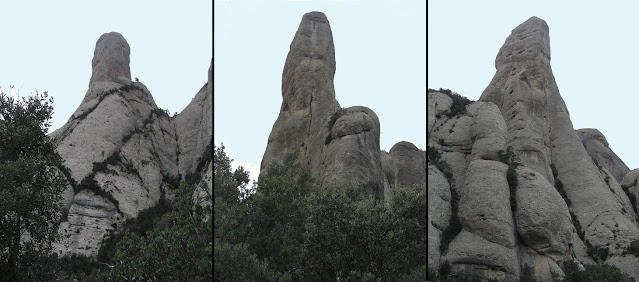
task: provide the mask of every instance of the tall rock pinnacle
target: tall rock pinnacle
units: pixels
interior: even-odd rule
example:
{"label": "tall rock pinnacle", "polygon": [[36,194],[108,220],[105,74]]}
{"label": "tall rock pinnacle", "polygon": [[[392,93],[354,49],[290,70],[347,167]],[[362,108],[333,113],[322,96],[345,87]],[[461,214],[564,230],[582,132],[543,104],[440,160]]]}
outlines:
{"label": "tall rock pinnacle", "polygon": [[382,197],[383,189],[387,186],[381,166],[379,143],[379,120],[371,109],[359,106],[342,109],[336,99],[333,81],[336,69],[335,50],[330,25],[325,15],[320,12],[311,12],[304,15],[290,47],[282,75],[282,103],[279,115],[271,132],[261,165],[262,172],[272,162],[282,162],[287,154],[299,150],[302,163],[309,167],[314,177],[323,185],[347,185],[350,181],[366,187],[378,197]]}
{"label": "tall rock pinnacle", "polygon": [[89,84],[89,88],[99,81],[113,81],[117,82],[123,78],[130,81],[131,80],[130,61],[130,48],[127,42],[123,36],[116,32],[110,32],[102,35],[97,41],[92,62],[92,76]]}
{"label": "tall rock pinnacle", "polygon": [[[532,17],[514,29],[499,51],[495,62],[496,74],[481,96],[480,101],[495,103],[499,107],[507,125],[507,145],[512,147],[522,166],[532,169],[531,175],[541,174],[545,180],[537,179],[537,187],[547,186],[547,182],[559,190],[561,185],[567,194],[569,210],[574,213],[585,235],[583,242],[575,236],[574,249],[577,256],[586,241],[596,247],[607,248],[613,255],[620,255],[624,246],[639,238],[639,229],[627,197],[617,182],[605,168],[596,165],[588,154],[572,124],[567,108],[559,92],[550,64],[550,43],[548,26],[542,19]],[[562,246],[552,253],[542,249],[538,238],[534,237],[527,238],[521,224],[526,221],[519,209],[515,216],[519,234],[528,246],[558,262],[566,258],[566,253],[562,253],[568,247]],[[552,244],[564,245],[568,241],[555,242],[550,238]],[[545,214],[546,218],[569,215]],[[528,169],[518,169],[519,174]],[[539,197],[530,195],[531,199]]]}

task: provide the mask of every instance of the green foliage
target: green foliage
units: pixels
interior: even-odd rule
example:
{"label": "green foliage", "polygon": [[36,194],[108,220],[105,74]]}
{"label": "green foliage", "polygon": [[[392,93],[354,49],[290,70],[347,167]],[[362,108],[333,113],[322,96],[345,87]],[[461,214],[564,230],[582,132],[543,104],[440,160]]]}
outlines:
{"label": "green foliage", "polygon": [[95,172],[92,172],[83,179],[79,184],[74,187],[74,194],[76,194],[83,190],[87,190],[92,192],[95,194],[106,198],[115,204],[115,205],[119,212],[119,202],[111,193],[107,192],[101,188],[95,179]]}
{"label": "green foliage", "polygon": [[99,250],[97,258],[99,262],[108,263],[115,254],[117,250],[118,243],[123,239],[126,232],[129,232],[144,237],[148,231],[152,231],[154,228],[158,228],[162,231],[167,231],[170,227],[170,222],[171,218],[170,213],[172,209],[171,203],[162,195],[159,201],[153,206],[140,211],[137,217],[126,220],[123,225],[120,232],[115,232],[116,229],[110,229],[107,238],[103,241]]}
{"label": "green foliage", "polygon": [[586,270],[579,271],[577,264],[574,262],[569,261],[564,263],[564,270],[565,276],[563,282],[615,282],[619,281],[624,282],[636,281],[627,274],[622,272],[618,267],[606,264],[590,265],[584,265]]}
{"label": "green foliage", "polygon": [[[214,159],[215,205],[215,223],[214,234],[216,242],[215,278],[221,280],[228,279],[229,272],[244,281],[397,281],[402,278],[417,278],[425,276],[426,254],[426,205],[426,186],[402,187],[394,189],[392,200],[385,202],[364,196],[365,187],[320,188],[311,177],[310,172],[299,160],[299,151],[286,156],[282,164],[274,163],[268,166],[252,189],[247,189],[248,175],[242,170],[231,171],[230,160],[221,149],[217,149]],[[217,256],[228,258],[220,261]]]}
{"label": "green foliage", "polygon": [[267,261],[274,271],[291,273],[296,281],[297,274],[293,271],[301,268],[303,243],[304,245],[305,220],[308,215],[308,207],[306,197],[311,190],[318,190],[311,176],[310,171],[299,162],[299,150],[286,156],[282,165],[274,163],[267,167],[266,171],[259,176],[256,193],[246,200],[246,204],[250,207],[249,214],[246,218],[249,227],[245,236],[249,251],[256,254],[258,259]]}
{"label": "green foliage", "polygon": [[592,257],[595,261],[599,262],[603,262],[607,259],[609,255],[609,251],[607,247],[593,246],[587,239],[585,242],[587,248],[587,252],[588,256]]}
{"label": "green foliage", "polygon": [[447,179],[449,183],[452,183],[452,170],[448,164],[445,160],[441,159],[441,155],[437,149],[431,146],[427,147],[428,162],[435,165],[437,168],[439,170],[444,174]]}
{"label": "green foliage", "polygon": [[201,179],[200,173],[204,168],[210,161],[212,157],[213,139],[211,135],[210,142],[205,149],[203,153],[197,160],[197,164],[195,168],[192,173],[188,173],[185,177],[186,183],[190,185],[196,185],[199,183],[195,183]]}
{"label": "green foliage", "polygon": [[515,154],[512,146],[508,146],[506,151],[500,150],[498,151],[498,155],[501,162],[509,165],[510,166],[514,166],[516,167],[520,165],[520,163]]}
{"label": "green foliage", "polygon": [[414,268],[410,273],[403,276],[399,281],[402,282],[419,282],[426,281],[428,280],[427,275],[427,267],[428,266],[425,265]]}
{"label": "green foliage", "polygon": [[510,197],[511,209],[513,212],[515,211],[517,206],[516,199],[516,189],[518,185],[518,175],[516,170],[515,169],[514,165],[510,165],[507,171],[506,176],[510,191]]}
{"label": "green foliage", "polygon": [[426,264],[426,223],[423,216],[427,212],[426,199],[426,190],[424,186],[394,188],[392,199],[388,202],[362,197],[364,190],[360,187],[326,188],[311,194],[309,198],[309,216],[306,226],[304,245],[304,270],[307,277],[314,277],[322,281],[333,281],[350,277],[351,273],[371,274],[370,278],[380,279],[384,281],[395,281],[415,268]]}
{"label": "green foliage", "polygon": [[449,218],[449,223],[447,227],[443,230],[440,243],[440,253],[444,254],[447,249],[449,244],[452,240],[456,236],[461,232],[462,228],[461,222],[459,221],[458,214],[458,209],[459,197],[455,189],[451,189],[451,215]]}
{"label": "green foliage", "polygon": [[534,282],[538,281],[534,278],[534,273],[533,268],[529,265],[525,265],[522,269],[520,276],[520,282]]}
{"label": "green foliage", "polygon": [[274,273],[264,261],[258,259],[256,255],[248,251],[246,247],[241,244],[230,244],[226,242],[221,242],[216,237],[214,249],[215,265],[214,281],[290,281],[290,277],[279,273]]}
{"label": "green foliage", "polygon": [[[113,267],[109,272],[96,274],[89,280],[110,280],[127,281],[131,280],[142,281],[152,280],[173,281],[182,281],[186,277],[191,281],[211,281],[213,274],[213,264],[212,255],[213,251],[212,224],[212,210],[210,205],[202,206],[193,202],[192,197],[195,188],[182,182],[177,190],[171,215],[174,223],[168,231],[161,231],[157,229],[147,232],[145,236],[140,236],[134,233],[128,232],[120,242],[117,251],[111,260]],[[204,183],[199,187],[205,191],[209,191]]]}
{"label": "green foliage", "polygon": [[446,115],[450,118],[451,118],[459,114],[464,114],[466,111],[466,106],[474,102],[461,95],[448,89],[445,89],[439,88],[438,92],[442,93],[452,98],[453,102],[451,106],[450,112]]}
{"label": "green foliage", "polygon": [[[42,280],[45,275],[43,268],[48,256],[52,249],[52,243],[58,239],[57,227],[62,216],[61,205],[61,194],[67,183],[63,175],[58,169],[62,162],[60,157],[55,150],[55,144],[47,135],[53,108],[53,98],[49,98],[47,92],[16,101],[2,93],[0,98],[0,158],[0,219],[0,277],[12,281],[29,281]],[[28,232],[29,237],[20,236]]]}
{"label": "green foliage", "polygon": [[631,243],[624,251],[624,254],[629,254],[639,257],[639,240],[636,240],[632,242]]}
{"label": "green foliage", "polygon": [[570,213],[573,224],[575,227],[578,235],[582,241],[585,241],[585,232],[582,227],[578,219],[575,214],[571,211],[569,211]]}

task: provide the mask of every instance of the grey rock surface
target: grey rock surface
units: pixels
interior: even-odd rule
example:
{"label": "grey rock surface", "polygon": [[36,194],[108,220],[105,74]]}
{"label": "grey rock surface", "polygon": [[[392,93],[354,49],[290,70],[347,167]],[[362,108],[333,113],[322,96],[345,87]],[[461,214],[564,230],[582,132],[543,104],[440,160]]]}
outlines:
{"label": "grey rock surface", "polygon": [[434,166],[430,164],[428,166],[428,241],[428,269],[439,269],[441,256],[440,250],[441,236],[443,230],[447,228],[449,224],[449,220],[451,213],[451,195],[450,186],[443,173]]}
{"label": "grey rock surface", "polygon": [[130,62],[130,48],[127,42],[122,35],[116,32],[110,32],[102,35],[97,41],[92,62],[92,75],[89,84],[89,88],[95,85],[96,82],[105,81],[119,82],[122,81],[131,81]]}
{"label": "grey rock surface", "polygon": [[387,175],[390,184],[396,187],[400,186],[419,185],[426,184],[425,152],[419,149],[413,144],[409,142],[403,141],[395,144],[390,150],[389,155],[392,161],[392,166],[390,169],[390,175]]}
{"label": "grey rock surface", "polygon": [[[75,187],[69,187],[64,193],[64,206],[68,211],[68,220],[61,224],[59,232],[66,237],[63,242],[55,246],[56,251],[63,255],[74,253],[95,256],[108,230],[121,227],[124,220],[137,217],[141,210],[154,206],[163,196],[171,200],[176,179],[192,174],[195,181],[200,180],[210,183],[210,161],[213,156],[205,156],[206,149],[212,142],[212,74],[209,68],[208,81],[183,112],[172,118],[156,105],[151,94],[144,84],[130,81],[129,56],[129,46],[119,33],[103,34],[96,44],[96,51],[92,62],[93,70],[89,88],[81,104],[64,126],[50,134],[57,146],[57,150],[69,172]],[[95,192],[86,189],[88,183],[95,181]]]}
{"label": "grey rock surface", "polygon": [[[282,163],[287,154],[299,151],[302,164],[309,168],[313,176],[323,186],[364,185],[367,189],[368,193],[378,198],[388,199],[391,194],[391,184],[386,176],[396,176],[396,167],[400,167],[401,178],[411,183],[416,182],[425,184],[425,157],[419,156],[405,161],[421,165],[415,169],[409,164],[404,164],[404,160],[396,162],[390,154],[380,151],[380,122],[374,111],[366,107],[358,106],[342,109],[336,99],[333,81],[336,69],[335,54],[332,33],[328,19],[322,12],[311,12],[304,15],[293,40],[285,63],[282,78],[282,103],[278,117],[273,126],[262,160],[260,168],[262,172],[273,162]],[[419,170],[421,174],[413,177],[414,172]]]}
{"label": "grey rock surface", "polygon": [[441,261],[447,261],[451,267],[451,273],[457,275],[467,274],[468,275],[476,275],[488,279],[495,279],[499,281],[518,281],[520,274],[520,266],[516,248],[509,248],[486,239],[463,229],[460,234],[456,236],[450,244],[448,249]]}
{"label": "grey rock surface", "polygon": [[612,173],[616,181],[621,182],[623,178],[630,170],[627,166],[612,150],[609,146],[608,142],[603,134],[599,130],[592,128],[577,129],[577,133],[582,143],[588,154],[602,166]]}
{"label": "grey rock surface", "polygon": [[[632,240],[639,238],[639,229],[627,213],[623,212],[624,206],[615,192],[611,190],[586,151],[572,125],[567,108],[559,93],[550,64],[550,43],[548,26],[543,20],[533,17],[514,29],[498,53],[496,60],[496,75],[481,96],[480,101],[491,101],[500,107],[508,128],[508,146],[512,146],[522,165],[536,171],[550,181],[555,178],[562,182],[568,197],[572,203],[570,207],[586,230],[586,239],[596,246],[603,247],[609,244],[612,252],[619,251],[616,242]],[[615,239],[612,235],[617,233],[613,227],[616,222],[624,228],[624,232]],[[551,162],[555,164],[558,174],[554,176],[550,166]]]}
{"label": "grey rock surface", "polygon": [[551,258],[556,262],[564,261],[571,258],[571,251],[569,246],[572,242],[572,233],[574,229],[571,220],[568,207],[557,190],[539,173],[531,169],[525,167],[521,167],[516,170],[518,175],[518,184],[516,192],[516,198],[517,206],[515,214],[517,229],[520,238],[524,244],[533,249],[538,253]]}
{"label": "grey rock surface", "polygon": [[509,167],[501,162],[484,160],[472,160],[468,166],[467,173],[464,184],[459,193],[460,198],[458,212],[458,216],[464,230],[468,231],[489,241],[503,246],[509,248],[515,248],[515,228],[510,205],[510,193],[508,183],[506,179],[506,171]]}

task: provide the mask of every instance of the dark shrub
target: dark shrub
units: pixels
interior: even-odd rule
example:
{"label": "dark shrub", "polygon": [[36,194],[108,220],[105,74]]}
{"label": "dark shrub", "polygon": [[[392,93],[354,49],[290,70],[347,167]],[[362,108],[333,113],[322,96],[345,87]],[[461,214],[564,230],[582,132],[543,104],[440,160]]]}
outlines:
{"label": "dark shrub", "polygon": [[510,196],[511,210],[514,212],[516,209],[516,189],[518,184],[517,173],[513,165],[510,165],[507,171],[507,175],[506,175],[510,191]]}

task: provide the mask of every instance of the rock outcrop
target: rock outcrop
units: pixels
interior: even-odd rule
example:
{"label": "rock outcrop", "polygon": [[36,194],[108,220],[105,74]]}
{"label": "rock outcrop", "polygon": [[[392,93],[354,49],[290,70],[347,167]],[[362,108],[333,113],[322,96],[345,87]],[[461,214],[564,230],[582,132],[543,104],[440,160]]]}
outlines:
{"label": "rock outcrop", "polygon": [[[311,12],[304,15],[293,40],[285,63],[282,78],[282,103],[279,115],[273,126],[261,164],[262,173],[271,162],[282,162],[288,153],[300,151],[300,161],[309,168],[313,176],[323,186],[361,185],[367,188],[367,193],[378,198],[389,198],[391,185],[409,183],[425,184],[425,154],[410,148],[408,153],[397,153],[402,159],[395,163],[391,163],[391,158],[380,151],[380,122],[374,111],[366,107],[356,106],[342,109],[336,98],[333,81],[336,69],[335,50],[329,21],[322,12]],[[400,180],[389,183],[384,170],[391,171]],[[383,167],[382,161],[387,162],[387,168]]]}
{"label": "rock outcrop", "polygon": [[118,33],[112,32],[101,36],[97,43],[92,63],[93,71],[88,90],[81,104],[64,126],[50,134],[57,144],[57,149],[67,169],[71,187],[65,193],[65,202],[68,209],[68,219],[59,227],[65,241],[55,246],[56,252],[63,254],[77,253],[89,256],[96,255],[103,239],[109,230],[120,227],[124,220],[137,217],[139,211],[153,206],[163,197],[170,199],[178,179],[190,176],[194,182],[207,177],[210,168],[212,135],[211,119],[212,115],[212,76],[209,68],[208,81],[183,112],[172,118],[156,105],[151,94],[144,84],[131,81],[129,62],[130,49],[124,37]]}
{"label": "rock outcrop", "polygon": [[606,138],[599,130],[592,128],[577,129],[577,133],[584,147],[593,160],[597,161],[597,164],[607,169],[614,177],[617,182],[621,182],[623,178],[630,170],[627,166],[610,148]]}
{"label": "rock outcrop", "polygon": [[[448,262],[452,275],[477,275],[485,279],[496,279],[502,281],[518,281],[524,267],[531,267],[534,277],[545,282],[564,277],[562,268],[565,262],[576,261],[579,265],[593,263],[594,249],[607,250],[611,257],[606,262],[628,268],[628,260],[621,253],[631,242],[639,239],[639,228],[629,195],[635,192],[637,174],[633,174],[611,150],[601,133],[590,129],[575,131],[566,106],[558,90],[550,64],[550,45],[549,28],[543,20],[533,17],[514,29],[499,51],[495,60],[496,74],[477,102],[471,102],[448,90],[429,90],[427,134],[429,150],[436,150],[441,157],[437,160],[429,160],[429,165],[437,163],[451,174],[448,188],[460,195],[458,217],[464,229],[451,240],[446,252],[429,258],[429,269]],[[443,241],[433,235],[429,239],[429,250]]]}

